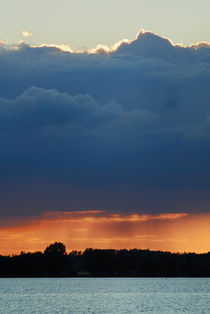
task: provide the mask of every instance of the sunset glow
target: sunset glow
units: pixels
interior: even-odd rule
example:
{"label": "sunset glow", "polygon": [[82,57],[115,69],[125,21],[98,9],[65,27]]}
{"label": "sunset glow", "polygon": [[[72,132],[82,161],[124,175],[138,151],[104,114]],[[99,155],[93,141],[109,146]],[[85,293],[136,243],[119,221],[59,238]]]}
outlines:
{"label": "sunset glow", "polygon": [[60,241],[66,244],[67,250],[83,250],[88,247],[97,248],[131,249],[132,248],[158,250],[164,250],[176,252],[190,251],[199,253],[210,251],[210,237],[209,232],[210,214],[191,214],[181,213],[154,215],[146,215],[132,214],[128,215],[116,214],[110,214],[105,212],[95,211],[84,212],[83,210],[76,212],[67,212],[61,213],[57,212],[47,213],[38,218],[13,220],[8,223],[4,221],[5,226],[0,227],[0,234],[1,250],[2,254],[16,254],[22,251],[31,251],[44,250],[46,246],[55,241]]}
{"label": "sunset glow", "polygon": [[68,250],[83,250],[87,248],[144,249],[180,252],[208,252],[210,248],[210,161],[210,37],[208,29],[210,3],[202,5],[195,1],[173,3],[166,0],[161,4],[157,1],[133,0],[132,4],[127,1],[63,1],[62,5],[56,1],[44,0],[25,1],[21,6],[18,0],[13,0],[14,4],[4,3],[1,8],[5,18],[1,19],[0,56],[0,148],[0,254],[17,254],[22,251],[43,251],[47,245],[56,241],[64,242]]}

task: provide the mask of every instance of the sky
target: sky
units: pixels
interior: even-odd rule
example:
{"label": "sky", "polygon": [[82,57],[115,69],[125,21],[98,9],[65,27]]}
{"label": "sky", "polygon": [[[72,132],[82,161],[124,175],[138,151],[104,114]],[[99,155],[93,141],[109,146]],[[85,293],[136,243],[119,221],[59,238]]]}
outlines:
{"label": "sky", "polygon": [[82,250],[87,247],[102,248],[147,248],[158,250],[206,252],[210,250],[210,235],[209,231],[210,213],[210,55],[209,20],[207,16],[209,1],[203,1],[201,6],[197,1],[172,2],[168,1],[99,1],[46,1],[13,1],[3,2],[0,21],[0,148],[0,254],[11,254],[26,250],[42,250],[52,242],[59,241],[67,245],[67,250],[76,249]]}
{"label": "sky", "polygon": [[[0,40],[7,40],[11,43],[15,43],[20,40],[24,39],[31,43],[38,45],[45,43],[52,44],[59,44],[64,43],[69,45],[76,49],[93,48],[98,44],[112,45],[123,38],[133,39],[137,33],[142,28],[159,34],[169,38],[173,41],[187,45],[199,41],[210,41],[210,35],[209,31],[210,25],[209,17],[210,5],[209,0],[179,0],[175,1],[167,0],[105,0],[63,0],[57,1],[53,0],[1,0],[0,25]],[[22,30],[32,33],[32,37],[26,38],[22,38]]]}

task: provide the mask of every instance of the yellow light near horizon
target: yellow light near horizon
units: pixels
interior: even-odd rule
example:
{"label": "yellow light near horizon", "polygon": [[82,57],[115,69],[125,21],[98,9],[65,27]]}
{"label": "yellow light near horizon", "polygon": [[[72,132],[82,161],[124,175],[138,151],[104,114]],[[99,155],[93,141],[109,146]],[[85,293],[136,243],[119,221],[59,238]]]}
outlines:
{"label": "yellow light near horizon", "polygon": [[22,251],[35,251],[39,250],[43,251],[50,243],[57,241],[63,242],[66,246],[68,250],[83,250],[88,247],[110,249],[108,248],[121,249],[125,248],[129,249],[133,248],[170,251],[175,252],[195,252],[200,253],[210,251],[210,234],[209,230],[210,220],[210,214],[191,214],[181,213],[154,215],[146,215],[132,214],[128,215],[110,214],[98,211],[77,211],[79,212],[48,213],[36,219],[26,219],[22,221],[14,221],[6,227],[0,227],[0,254],[18,254]]}

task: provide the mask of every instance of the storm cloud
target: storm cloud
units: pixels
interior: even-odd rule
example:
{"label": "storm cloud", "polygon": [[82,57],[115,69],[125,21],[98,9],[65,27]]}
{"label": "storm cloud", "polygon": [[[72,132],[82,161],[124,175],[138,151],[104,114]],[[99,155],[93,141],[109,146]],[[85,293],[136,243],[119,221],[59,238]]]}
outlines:
{"label": "storm cloud", "polygon": [[21,44],[16,47],[10,47],[1,43],[0,48],[0,141],[1,148],[0,163],[1,170],[0,183],[0,215],[35,215],[45,211],[54,210],[94,209],[101,210],[146,213],[177,212],[209,212],[210,189],[210,45],[201,42],[188,48],[172,44],[169,40],[150,33],[141,32],[133,41],[120,43],[115,49],[105,50],[99,49],[92,53],[65,52],[57,47],[34,47]]}

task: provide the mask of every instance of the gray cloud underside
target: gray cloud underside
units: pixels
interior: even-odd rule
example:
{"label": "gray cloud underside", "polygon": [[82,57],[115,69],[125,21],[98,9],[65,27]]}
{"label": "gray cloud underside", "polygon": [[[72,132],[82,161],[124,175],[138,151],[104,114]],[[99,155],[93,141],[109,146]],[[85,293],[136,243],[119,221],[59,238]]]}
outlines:
{"label": "gray cloud underside", "polygon": [[0,143],[1,147],[0,164],[1,169],[0,188],[0,215],[10,215],[35,214],[47,210],[80,209],[102,209],[146,212],[193,211],[209,211],[210,190],[210,47],[206,44],[185,48],[173,45],[167,40],[146,32],[129,44],[124,43],[116,50],[107,55],[99,51],[100,54],[90,54],[66,53],[55,48],[44,47],[36,49],[22,44],[16,49],[8,50],[2,44],[0,50]]}

